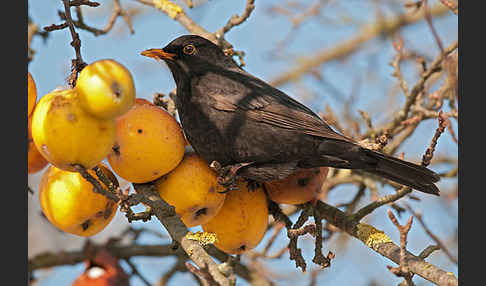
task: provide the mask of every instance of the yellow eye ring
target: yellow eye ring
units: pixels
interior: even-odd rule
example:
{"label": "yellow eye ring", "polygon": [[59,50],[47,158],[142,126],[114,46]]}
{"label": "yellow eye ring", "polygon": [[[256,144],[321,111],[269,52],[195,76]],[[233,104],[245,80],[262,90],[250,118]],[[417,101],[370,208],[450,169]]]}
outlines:
{"label": "yellow eye ring", "polygon": [[189,55],[191,55],[195,53],[196,51],[196,49],[194,45],[193,44],[189,44],[185,46],[184,46],[183,50],[184,54]]}

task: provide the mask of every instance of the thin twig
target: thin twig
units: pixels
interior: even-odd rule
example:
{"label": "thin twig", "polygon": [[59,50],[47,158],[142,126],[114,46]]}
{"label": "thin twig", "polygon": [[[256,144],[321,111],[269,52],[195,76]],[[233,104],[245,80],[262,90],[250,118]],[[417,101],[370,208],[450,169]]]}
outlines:
{"label": "thin twig", "polygon": [[331,259],[335,258],[334,257],[334,254],[330,251],[326,257],[322,253],[322,246],[323,242],[322,231],[322,219],[318,208],[313,207],[313,215],[315,223],[315,235],[314,233],[315,241],[315,245],[314,258],[311,260],[316,264],[318,265],[322,268],[330,267],[331,263]]}
{"label": "thin twig", "polygon": [[69,78],[69,84],[71,87],[75,87],[78,74],[86,65],[82,58],[81,53],[81,41],[79,37],[79,34],[75,31],[70,9],[70,0],[63,0],[65,10],[66,22],[68,25],[71,35],[73,41],[69,44],[75,49],[76,59],[72,61],[72,70],[71,74]]}
{"label": "thin twig", "polygon": [[434,153],[436,144],[437,144],[437,141],[440,136],[444,131],[450,121],[448,121],[442,116],[444,116],[442,111],[439,112],[438,123],[438,128],[437,128],[429,146],[423,156],[422,161],[422,166],[427,166],[429,165]]}
{"label": "thin twig", "polygon": [[409,270],[408,265],[406,249],[408,232],[410,231],[411,226],[413,222],[413,216],[410,217],[406,225],[401,226],[396,218],[393,214],[391,210],[388,210],[388,215],[390,219],[397,228],[400,234],[400,262],[398,267],[387,266],[388,269],[394,274],[399,277],[404,277],[407,286],[413,286],[414,284],[412,281],[412,274]]}
{"label": "thin twig", "polygon": [[87,0],[71,0],[69,3],[70,6],[72,7],[79,6],[83,5],[93,7],[98,7],[100,4],[96,2],[92,2]]}
{"label": "thin twig", "polygon": [[405,204],[406,208],[416,217],[426,233],[435,241],[440,248],[442,250],[443,250],[446,255],[451,261],[457,265],[459,263],[458,262],[457,258],[452,255],[445,245],[437,236],[433,234],[431,230],[426,226],[421,213],[418,213],[413,210],[408,204]]}
{"label": "thin twig", "polygon": [[425,18],[429,27],[431,31],[440,50],[441,54],[444,54],[444,48],[439,36],[432,23],[432,18],[430,12],[428,8],[428,1],[426,0],[422,0],[423,4],[424,14],[425,12]]}
{"label": "thin twig", "polygon": [[310,214],[311,209],[311,205],[305,204],[303,209],[297,221],[291,229],[287,229],[287,235],[290,240],[288,245],[290,260],[295,260],[296,267],[300,267],[304,273],[306,270],[306,263],[304,258],[303,258],[301,249],[297,247],[298,237],[304,235],[308,233],[315,235],[315,225],[309,225],[302,227],[307,220]]}
{"label": "thin twig", "polygon": [[409,92],[407,83],[403,77],[402,72],[401,74],[400,64],[404,57],[403,56],[403,39],[400,35],[397,40],[392,42],[394,48],[396,52],[394,59],[391,64],[394,68],[394,72],[392,75],[398,79],[401,88],[406,97],[410,96],[409,95]]}
{"label": "thin twig", "polygon": [[440,247],[436,245],[430,245],[422,251],[419,255],[420,258],[424,259],[431,255],[434,251],[440,250]]}
{"label": "thin twig", "polygon": [[396,128],[400,126],[402,121],[406,120],[409,112],[413,104],[415,104],[416,100],[423,90],[426,82],[432,75],[442,70],[442,65],[444,57],[453,52],[458,46],[458,42],[456,41],[452,44],[442,53],[430,64],[428,69],[422,74],[419,80],[413,87],[410,92],[402,109],[398,112],[396,114],[391,123],[388,124],[384,127],[377,131],[380,133],[382,131],[389,134],[393,134]]}
{"label": "thin twig", "polygon": [[254,5],[255,0],[247,0],[244,12],[241,16],[236,15],[238,14],[232,16],[224,26],[218,30],[215,34],[218,39],[219,39],[223,38],[226,33],[234,27],[239,25],[241,24],[249,18],[251,14],[255,7],[255,3]]}
{"label": "thin twig", "polygon": [[288,216],[283,213],[278,204],[270,200],[268,200],[268,206],[269,212],[272,216],[274,218],[275,222],[279,222],[283,223],[286,227],[286,228],[290,229],[292,226],[292,222],[288,217]]}
{"label": "thin twig", "polygon": [[84,21],[82,13],[80,7],[76,7],[77,21],[72,21],[76,27],[90,32],[97,36],[106,34],[111,31],[115,23],[119,16],[121,16],[127,24],[130,32],[132,35],[134,32],[130,17],[122,8],[119,0],[113,0],[114,2],[113,10],[111,14],[107,24],[103,29],[100,29],[88,26]]}
{"label": "thin twig", "polygon": [[73,166],[80,175],[89,182],[93,185],[93,191],[97,193],[101,194],[114,201],[114,202],[118,202],[119,198],[114,194],[108,191],[101,185],[99,181],[94,178],[84,167],[78,164],[76,164]]}
{"label": "thin twig", "polygon": [[379,207],[380,207],[391,202],[393,202],[405,196],[411,192],[413,190],[409,187],[403,187],[394,194],[385,196],[363,207],[355,213],[349,216],[350,220],[358,222],[359,221],[364,217],[372,212]]}

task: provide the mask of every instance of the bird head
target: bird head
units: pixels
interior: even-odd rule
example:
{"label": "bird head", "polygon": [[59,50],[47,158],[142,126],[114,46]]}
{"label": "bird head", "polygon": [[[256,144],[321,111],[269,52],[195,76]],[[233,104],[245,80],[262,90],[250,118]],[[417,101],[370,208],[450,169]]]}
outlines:
{"label": "bird head", "polygon": [[145,50],[140,54],[158,60],[163,60],[167,63],[173,74],[176,80],[181,74],[200,73],[210,70],[212,66],[218,66],[224,68],[232,68],[237,67],[230,56],[225,55],[221,48],[212,42],[202,37],[195,35],[184,35],[175,39],[163,48],[156,48]]}

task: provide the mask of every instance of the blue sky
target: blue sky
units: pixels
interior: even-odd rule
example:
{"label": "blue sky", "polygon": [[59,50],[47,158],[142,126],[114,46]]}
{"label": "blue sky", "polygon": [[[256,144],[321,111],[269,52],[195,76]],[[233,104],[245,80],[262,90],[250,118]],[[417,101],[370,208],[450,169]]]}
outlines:
{"label": "blue sky", "polygon": [[[295,65],[295,60],[301,56],[308,56],[326,47],[330,47],[351,36],[360,28],[360,24],[330,25],[331,21],[342,20],[344,16],[363,23],[375,20],[376,9],[368,5],[368,1],[332,1],[322,9],[322,19],[306,22],[299,28],[297,37],[284,49],[275,49],[278,42],[285,38],[292,26],[284,17],[268,13],[269,7],[284,1],[266,1],[256,0],[256,10],[246,22],[230,31],[226,36],[236,49],[245,51],[246,70],[267,81]],[[125,21],[118,19],[111,34],[97,36],[78,29],[82,44],[81,52],[85,61],[89,63],[100,59],[112,58],[123,64],[132,72],[138,97],[142,97],[150,100],[155,92],[167,93],[174,88],[175,84],[165,64],[148,59],[139,54],[144,49],[164,46],[173,39],[187,32],[181,25],[154,9],[129,0],[121,1],[122,6],[140,9],[140,14],[133,18],[134,35],[129,34]],[[384,103],[396,79],[390,75],[394,72],[389,64],[393,57],[394,51],[389,39],[376,39],[366,44],[363,50],[343,61],[331,62],[320,69],[327,82],[333,83],[334,88],[320,83],[311,77],[304,77],[300,84],[289,84],[280,88],[318,112],[328,104],[336,111],[343,107],[340,96],[347,98],[359,82],[358,95],[351,109],[355,116],[359,116],[358,109],[369,110]],[[333,251],[336,255],[331,268],[324,270],[317,281],[334,285],[364,285],[372,279],[378,280],[384,285],[397,284],[401,281],[388,272],[386,265],[395,265],[369,249],[355,239],[348,239],[348,247],[343,253],[337,248],[341,236],[337,235],[329,242],[324,243],[324,252]],[[63,86],[69,73],[71,59],[75,57],[74,50],[69,44],[71,40],[68,30],[53,31],[45,42],[39,37],[33,39],[32,47],[36,52],[28,68],[36,82],[39,97],[59,86]],[[410,202],[416,210],[422,210],[427,224],[439,237],[448,238],[457,231],[457,201],[446,207],[434,197],[419,193],[422,202]],[[212,33],[222,26],[233,14],[242,12],[246,1],[210,0],[194,9],[185,9],[187,14]],[[438,55],[438,50],[428,26],[423,22],[404,29],[402,34],[406,45],[424,53],[432,59]],[[29,5],[29,14],[33,21],[41,27],[61,23],[56,11],[62,10],[62,2],[58,0],[30,0]],[[407,141],[399,151],[405,151],[407,159],[419,161],[437,125],[436,121],[430,120],[418,128],[411,140]],[[277,281],[279,285],[307,285],[310,277],[296,269],[293,262],[285,254],[283,258],[268,265],[273,271],[287,275],[292,279]],[[145,276],[154,284],[174,262],[173,258],[160,259],[139,257],[134,259]],[[83,264],[54,268],[39,285],[69,285],[83,269]],[[96,27],[105,27],[111,12],[112,1],[99,1],[102,6],[95,8],[83,8],[86,23]],[[433,21],[445,47],[457,39],[457,17],[452,14]],[[397,244],[399,240],[398,232],[386,216],[387,207],[382,207],[364,221],[384,230]],[[417,254],[433,242],[415,221],[409,236],[409,251]],[[356,192],[356,187],[343,186],[331,192],[330,203],[335,204],[349,201]],[[436,252],[427,260],[457,275],[458,268],[448,261],[444,254]],[[457,153],[457,146],[445,132],[440,139],[436,153]],[[312,269],[313,239],[305,238],[299,242],[304,250],[304,256]],[[176,275],[171,281],[172,285],[194,285],[192,279],[188,273]],[[157,220],[146,223],[135,222],[135,226],[147,227],[162,232],[166,232]],[[139,242],[152,243],[168,243],[152,236],[146,236]],[[282,235],[273,250],[283,247],[288,240]],[[377,124],[384,118],[382,113],[369,114]],[[416,78],[416,73],[412,72],[406,79],[412,85]],[[456,182],[444,179],[440,186],[449,186]],[[127,226],[127,221],[122,218],[115,222]],[[144,285],[136,277],[132,285]],[[404,71],[413,71],[413,66],[403,66]],[[310,96],[302,93],[303,86],[310,91]],[[275,57],[272,53],[291,60],[285,61]],[[405,215],[399,219],[402,224],[409,216]],[[239,278],[238,285],[248,285]],[[385,15],[393,12],[389,9],[384,9]],[[390,192],[382,189],[381,196]],[[428,1],[431,6],[439,1]],[[313,1],[301,1],[309,5]],[[458,248],[452,248],[454,254]]]}

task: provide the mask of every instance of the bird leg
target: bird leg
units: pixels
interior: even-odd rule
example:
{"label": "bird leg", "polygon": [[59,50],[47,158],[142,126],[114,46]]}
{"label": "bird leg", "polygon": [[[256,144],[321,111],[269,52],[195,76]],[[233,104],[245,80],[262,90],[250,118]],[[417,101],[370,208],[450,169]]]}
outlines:
{"label": "bird leg", "polygon": [[246,163],[239,163],[222,167],[220,163],[216,161],[214,161],[210,164],[210,168],[214,170],[218,174],[217,179],[219,184],[226,188],[226,190],[220,193],[226,193],[232,190],[237,190],[236,182],[237,176],[237,172],[240,168],[244,167],[253,163],[254,162]]}

